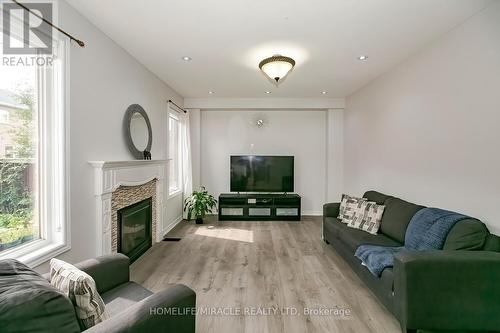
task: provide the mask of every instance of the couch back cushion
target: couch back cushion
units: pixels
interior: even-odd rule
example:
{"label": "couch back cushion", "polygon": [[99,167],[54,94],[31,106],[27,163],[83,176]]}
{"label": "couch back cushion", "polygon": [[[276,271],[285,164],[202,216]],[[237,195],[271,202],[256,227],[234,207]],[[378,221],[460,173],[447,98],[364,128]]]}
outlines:
{"label": "couch back cushion", "polygon": [[392,198],[392,197],[376,191],[368,191],[362,196],[365,198],[369,201],[377,203],[379,205],[383,205],[388,198]]}
{"label": "couch back cushion", "polygon": [[415,213],[425,207],[411,203],[395,197],[389,197],[384,204],[386,206],[381,223],[380,231],[389,237],[399,242],[404,243],[406,230],[408,225]]}
{"label": "couch back cushion", "polygon": [[59,332],[81,332],[77,321],[74,308],[70,300],[57,290],[51,286],[49,282],[37,273],[18,261],[12,259],[0,260],[0,330],[2,333],[19,332],[42,332],[53,333],[55,330]]}
{"label": "couch back cushion", "polygon": [[445,241],[443,248],[445,250],[482,250],[486,242],[489,232],[486,226],[481,221],[470,218],[458,221],[450,231]]}
{"label": "couch back cushion", "polygon": [[486,251],[500,252],[500,237],[496,235],[490,233],[487,237],[485,243],[483,250]]}

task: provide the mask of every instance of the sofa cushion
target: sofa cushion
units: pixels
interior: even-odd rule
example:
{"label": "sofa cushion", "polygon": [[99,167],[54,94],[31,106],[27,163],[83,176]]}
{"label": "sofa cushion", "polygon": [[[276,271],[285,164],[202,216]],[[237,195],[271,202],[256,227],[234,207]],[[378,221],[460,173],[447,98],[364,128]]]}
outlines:
{"label": "sofa cushion", "polygon": [[49,282],[37,273],[18,261],[12,259],[0,260],[0,330],[2,333],[19,332],[30,332],[51,333],[55,330],[59,332],[80,332],[80,330],[73,305],[69,299],[56,289],[51,286]]}
{"label": "sofa cushion", "polygon": [[91,276],[72,265],[61,260],[54,258],[50,261],[50,284],[62,292],[73,302],[80,325],[84,329],[90,328],[108,318],[103,300],[97,291],[95,282]]}
{"label": "sofa cushion", "polygon": [[324,219],[324,228],[328,230],[328,233],[343,242],[353,255],[358,246],[364,244],[387,246],[401,246],[402,244],[393,240],[382,234],[373,235],[361,230],[350,228],[338,219],[328,217]]}
{"label": "sofa cushion", "polygon": [[490,233],[487,237],[485,243],[483,250],[485,251],[500,252],[500,237],[496,235]]}
{"label": "sofa cushion", "polygon": [[328,230],[330,235],[332,235],[336,238],[340,238],[341,235],[344,230],[349,230],[349,229],[346,224],[342,223],[341,219],[335,218],[326,217],[325,219],[324,217],[324,224],[323,228]]}
{"label": "sofa cushion", "polygon": [[349,227],[365,231],[371,234],[376,235],[380,227],[381,221],[385,207],[384,205],[379,205],[374,202],[364,201],[355,211],[352,220],[348,224]]}
{"label": "sofa cushion", "polygon": [[362,196],[365,198],[369,201],[375,202],[380,205],[384,204],[387,199],[392,198],[392,197],[376,191],[368,191]]}
{"label": "sofa cushion", "polygon": [[345,224],[351,223],[354,218],[355,214],[360,210],[362,203],[366,201],[366,198],[359,198],[343,194],[342,197],[339,210],[339,214],[338,218],[340,219],[342,223],[347,223]]}
{"label": "sofa cushion", "polygon": [[103,300],[106,305],[106,310],[109,314],[112,317],[133,305],[138,302],[148,297],[153,294],[152,292],[138,284],[134,282],[128,282],[103,293],[102,296]]}
{"label": "sofa cushion", "polygon": [[333,236],[329,231],[325,229],[324,234],[330,245],[335,251],[353,270],[363,281],[387,308],[392,312],[394,307],[392,290],[393,292],[393,284],[394,276],[392,268],[386,268],[382,273],[381,277],[376,277],[370,273],[368,269],[362,265],[360,260],[354,256],[353,252],[340,240]]}
{"label": "sofa cushion", "polygon": [[484,246],[489,233],[488,230],[484,224],[478,220],[474,219],[465,219],[456,223],[447,236],[442,250],[482,250]]}
{"label": "sofa cushion", "polygon": [[417,211],[425,207],[411,203],[395,197],[391,197],[386,200],[384,204],[386,206],[382,220],[380,230],[382,233],[399,242],[404,244],[406,230],[410,221]]}

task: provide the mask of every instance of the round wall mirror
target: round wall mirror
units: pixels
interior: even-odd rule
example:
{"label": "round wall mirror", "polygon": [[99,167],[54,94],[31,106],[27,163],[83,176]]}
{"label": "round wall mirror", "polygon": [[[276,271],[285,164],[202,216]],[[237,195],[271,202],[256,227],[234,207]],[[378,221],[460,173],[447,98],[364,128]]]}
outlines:
{"label": "round wall mirror", "polygon": [[138,150],[142,151],[146,150],[148,143],[149,139],[148,130],[148,126],[144,117],[139,113],[137,112],[132,115],[130,125],[130,133],[132,141],[134,145]]}
{"label": "round wall mirror", "polygon": [[125,139],[130,151],[136,159],[146,159],[147,156],[151,149],[152,141],[152,133],[150,121],[144,109],[139,104],[132,104],[127,108],[124,119],[124,129]]}

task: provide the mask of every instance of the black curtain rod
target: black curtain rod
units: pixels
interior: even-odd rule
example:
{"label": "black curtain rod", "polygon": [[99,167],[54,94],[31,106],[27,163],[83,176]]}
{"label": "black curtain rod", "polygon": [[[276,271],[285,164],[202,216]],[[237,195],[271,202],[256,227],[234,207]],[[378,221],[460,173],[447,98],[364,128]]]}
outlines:
{"label": "black curtain rod", "polygon": [[52,23],[36,13],[32,11],[24,5],[15,0],[10,0],[12,1],[19,6],[33,15],[37,17],[66,36],[77,43],[81,48],[85,47],[85,43],[82,41],[74,37],[68,33],[53,24]]}
{"label": "black curtain rod", "polygon": [[169,98],[168,102],[173,104],[174,105],[179,109],[183,111],[185,113],[187,113],[187,110],[184,109],[171,100]]}

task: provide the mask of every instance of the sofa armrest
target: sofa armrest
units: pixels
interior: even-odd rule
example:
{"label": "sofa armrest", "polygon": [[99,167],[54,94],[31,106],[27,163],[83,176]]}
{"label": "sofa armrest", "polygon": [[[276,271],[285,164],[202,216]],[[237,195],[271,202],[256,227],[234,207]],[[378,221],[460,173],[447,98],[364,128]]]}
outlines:
{"label": "sofa armrest", "polygon": [[168,289],[150,296],[118,314],[100,323],[85,331],[87,333],[126,333],[161,332],[191,333],[195,333],[196,307],[196,293],[188,287],[183,285],[176,285]]}
{"label": "sofa armrest", "polygon": [[90,275],[95,280],[97,289],[99,293],[103,293],[117,286],[129,281],[129,269],[130,261],[128,257],[122,254],[115,254],[111,255],[108,255],[86,260],[75,265],[76,267]]}
{"label": "sofa armrest", "polygon": [[500,253],[483,251],[424,251],[399,253],[395,256],[394,265],[394,280],[395,312],[403,328],[410,329],[474,330],[497,330],[500,326],[500,301],[500,283]]}
{"label": "sofa armrest", "polygon": [[337,218],[339,214],[340,204],[341,203],[328,203],[323,205],[323,216],[326,217],[332,217]]}

